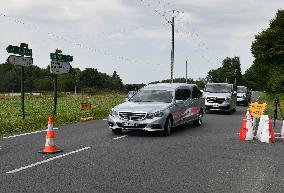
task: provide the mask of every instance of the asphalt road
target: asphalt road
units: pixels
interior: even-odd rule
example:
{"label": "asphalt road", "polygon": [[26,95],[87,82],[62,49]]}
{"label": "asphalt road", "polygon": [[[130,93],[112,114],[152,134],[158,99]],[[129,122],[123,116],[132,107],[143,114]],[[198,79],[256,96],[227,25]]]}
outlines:
{"label": "asphalt road", "polygon": [[[185,126],[176,129],[170,137],[165,137],[157,133],[152,134],[140,132],[136,133],[124,133],[124,135],[114,135],[107,127],[106,121],[98,120],[60,127],[56,132],[56,138],[57,146],[64,152],[53,155],[44,155],[37,153],[45,145],[45,132],[37,133],[10,138],[0,138],[0,164],[0,192],[6,193],[11,192],[53,192],[93,192],[119,192],[124,193],[145,192],[175,192],[179,193],[192,192],[284,192],[284,144],[278,140],[276,144],[265,144],[257,141],[249,142],[241,142],[238,138],[238,134],[245,108],[240,106],[233,115],[217,114],[206,114],[203,127]],[[281,129],[278,121],[277,132]]]}

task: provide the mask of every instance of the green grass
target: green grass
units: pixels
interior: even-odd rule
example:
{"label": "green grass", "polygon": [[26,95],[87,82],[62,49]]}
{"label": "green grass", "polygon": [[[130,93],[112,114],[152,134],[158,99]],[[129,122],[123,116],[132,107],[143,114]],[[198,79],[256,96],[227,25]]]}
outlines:
{"label": "green grass", "polygon": [[[274,101],[274,97],[270,94],[263,94],[260,99],[260,101],[265,102],[267,105],[266,109],[266,113],[271,116],[274,117],[275,106]],[[280,107],[283,114],[284,116],[284,95],[282,94],[283,95],[278,95],[280,102]],[[278,115],[277,119],[282,120],[283,120],[283,117],[281,115],[279,109],[277,115]]]}
{"label": "green grass", "polygon": [[[53,112],[53,96],[49,95],[44,95],[40,96],[26,96],[25,103],[26,118],[23,120],[21,117],[21,97],[4,97],[0,98],[0,135],[10,134],[19,132],[36,130],[48,127],[47,126],[47,122],[48,118]],[[102,94],[91,96],[84,95],[70,96],[63,96],[58,98],[58,103],[57,116],[54,121],[54,125],[61,125],[79,122],[82,117],[94,117],[95,119],[99,119],[106,118],[113,107],[118,104],[124,101],[124,98],[126,98],[126,94],[114,93],[109,94]],[[92,103],[92,110],[81,110],[79,104],[83,102],[88,102]]]}

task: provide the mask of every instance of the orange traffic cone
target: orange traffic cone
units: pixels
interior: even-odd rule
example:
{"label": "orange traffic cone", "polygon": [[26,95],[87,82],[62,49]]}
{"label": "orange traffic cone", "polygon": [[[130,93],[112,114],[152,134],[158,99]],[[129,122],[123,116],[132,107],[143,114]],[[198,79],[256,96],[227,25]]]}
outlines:
{"label": "orange traffic cone", "polygon": [[54,137],[55,139],[55,133],[53,129],[52,117],[50,116],[48,121],[48,125],[46,137],[46,142],[45,147],[42,152],[41,150],[39,153],[42,153],[49,154],[61,152],[61,150],[58,150],[55,144]]}
{"label": "orange traffic cone", "polygon": [[274,130],[272,124],[272,119],[273,118],[269,117],[269,143],[275,143],[275,135]]}

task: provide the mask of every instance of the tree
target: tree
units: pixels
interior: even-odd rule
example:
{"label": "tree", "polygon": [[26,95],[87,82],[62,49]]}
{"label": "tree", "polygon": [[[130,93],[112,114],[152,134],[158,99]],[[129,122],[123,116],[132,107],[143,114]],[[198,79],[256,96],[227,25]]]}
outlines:
{"label": "tree", "polygon": [[0,65],[0,72],[1,76],[0,83],[0,92],[19,92],[20,90],[20,70],[13,65],[8,63],[5,63]]}
{"label": "tree", "polygon": [[234,84],[236,80],[236,84],[238,85],[242,85],[243,81],[241,71],[241,67],[240,58],[236,56],[232,58],[226,57],[222,62],[222,67],[215,69],[210,70],[208,73],[206,78],[207,82],[214,82],[218,83],[225,82],[232,84]]}
{"label": "tree", "polygon": [[269,27],[261,32],[257,35],[256,35],[251,47],[251,51],[254,57],[254,61],[252,66],[248,73],[253,73],[255,76],[255,81],[261,89],[266,90],[270,92],[284,92],[284,31],[284,10],[278,10],[275,18],[271,20]]}

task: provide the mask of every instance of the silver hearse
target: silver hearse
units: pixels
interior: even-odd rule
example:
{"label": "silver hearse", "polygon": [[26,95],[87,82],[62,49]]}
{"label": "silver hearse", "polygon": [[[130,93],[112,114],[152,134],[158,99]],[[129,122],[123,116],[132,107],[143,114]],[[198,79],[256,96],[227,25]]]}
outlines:
{"label": "silver hearse", "polygon": [[172,128],[185,123],[193,122],[197,125],[201,125],[205,104],[204,98],[202,98],[202,94],[195,84],[169,83],[161,83],[149,85],[141,89],[125,102],[113,108],[108,118],[109,129],[112,129],[113,133],[120,133],[124,130],[134,130],[157,131],[161,131],[166,135],[170,135]]}

